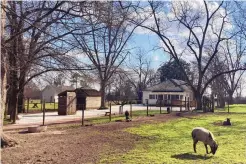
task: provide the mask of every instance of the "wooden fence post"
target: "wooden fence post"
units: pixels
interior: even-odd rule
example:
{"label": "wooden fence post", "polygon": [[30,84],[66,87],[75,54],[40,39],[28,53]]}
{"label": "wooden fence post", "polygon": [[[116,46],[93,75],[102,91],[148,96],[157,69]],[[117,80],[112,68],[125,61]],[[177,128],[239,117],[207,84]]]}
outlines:
{"label": "wooden fence post", "polygon": [[148,115],[148,99],[146,99],[147,109],[147,117]]}
{"label": "wooden fence post", "polygon": [[190,98],[188,96],[188,102],[187,100],[188,104],[187,102],[188,108],[188,112],[190,109]]}
{"label": "wooden fence post", "polygon": [[41,113],[43,110],[43,102],[44,101],[40,100],[41,108],[40,106],[41,109]]}
{"label": "wooden fence post", "polygon": [[230,112],[229,109],[229,97],[228,100],[228,114]]}
{"label": "wooden fence post", "polygon": [[182,112],[182,100],[180,100],[180,112]]}
{"label": "wooden fence post", "polygon": [[54,111],[56,109],[55,106],[55,98],[54,101]]}
{"label": "wooden fence post", "polygon": [[85,104],[81,104],[82,106],[82,126],[84,126],[84,116]]}
{"label": "wooden fence post", "polygon": [[130,102],[130,116],[132,120],[132,102]]}
{"label": "wooden fence post", "polygon": [[111,102],[110,105],[110,111],[109,120],[111,123]]}
{"label": "wooden fence post", "polygon": [[173,104],[172,103],[172,99],[171,102],[171,111],[172,113],[172,108]]}
{"label": "wooden fence post", "polygon": [[[45,123],[45,99],[43,102],[43,127]],[[41,105],[42,107],[42,104]]]}
{"label": "wooden fence post", "polygon": [[185,99],[185,112],[187,108],[186,107],[186,96]]}
{"label": "wooden fence post", "polygon": [[30,98],[28,98],[27,101],[27,111],[26,111],[28,114],[29,110],[29,102]]}
{"label": "wooden fence post", "polygon": [[212,112],[214,112],[214,95],[212,95]]}

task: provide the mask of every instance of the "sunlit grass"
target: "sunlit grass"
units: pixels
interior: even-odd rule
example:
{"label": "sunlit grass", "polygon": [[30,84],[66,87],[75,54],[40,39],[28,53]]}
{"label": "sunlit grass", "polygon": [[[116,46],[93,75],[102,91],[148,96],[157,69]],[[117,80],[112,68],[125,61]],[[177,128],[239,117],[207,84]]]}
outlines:
{"label": "sunlit grass", "polygon": [[[236,104],[232,105],[229,105],[229,113],[246,113],[246,105],[244,104]],[[216,112],[228,112],[228,105],[226,105],[225,108],[221,109],[216,109]]]}
{"label": "sunlit grass", "polygon": [[[136,142],[132,150],[125,154],[120,154],[117,156],[104,158],[99,162],[104,163],[140,163],[179,163],[220,163],[224,164],[239,163],[246,163],[246,114],[239,114],[235,112],[231,114],[223,113],[216,113],[208,115],[205,115],[193,118],[182,118],[177,120],[173,120],[166,123],[147,124],[127,129],[126,131],[143,137],[141,140]],[[219,144],[218,152],[214,155],[206,155],[204,146],[200,141],[197,145],[197,153],[193,152],[191,133],[192,129],[199,126],[204,127],[212,131]],[[232,126],[225,126],[217,125],[220,123],[228,117],[231,118]],[[232,111],[242,111],[246,106],[244,105],[236,105],[231,108]]]}
{"label": "sunlit grass", "polygon": [[[46,111],[57,111],[58,109],[58,103],[53,104],[55,103],[45,103],[45,107]],[[41,113],[41,110],[43,107],[42,108],[40,103],[37,104],[37,107],[34,107],[34,103],[29,103],[29,111],[28,109],[29,112],[36,111],[40,111]],[[25,104],[25,108],[27,112],[27,104]]]}

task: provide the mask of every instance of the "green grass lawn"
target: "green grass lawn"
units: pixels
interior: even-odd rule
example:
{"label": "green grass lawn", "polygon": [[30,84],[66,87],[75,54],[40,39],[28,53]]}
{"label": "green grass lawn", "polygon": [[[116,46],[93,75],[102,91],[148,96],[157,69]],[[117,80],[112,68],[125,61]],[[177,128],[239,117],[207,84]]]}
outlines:
{"label": "green grass lawn", "polygon": [[[35,112],[40,111],[41,113],[41,100],[37,99],[33,99],[29,101],[29,112]],[[45,107],[46,111],[57,111],[58,109],[58,103],[45,103]],[[26,99],[25,102],[25,110],[27,110],[28,101]],[[37,107],[33,108],[34,107],[34,103],[37,103]]]}
{"label": "green grass lawn", "polygon": [[[242,163],[246,163],[246,114],[239,114],[234,112],[241,111],[246,107],[245,105],[233,105],[231,108],[231,114],[223,113],[216,113],[208,115],[205,115],[193,118],[182,118],[170,121],[166,123],[146,124],[139,127],[129,128],[126,131],[143,137],[138,141],[132,150],[125,154],[121,154],[116,156],[108,156],[99,161],[102,163],[130,163],[134,164],[139,163],[156,163],[154,164],[172,163],[176,164],[183,163],[219,163],[223,164]],[[197,143],[197,153],[193,153],[193,142],[191,136],[191,132],[194,127],[204,127],[212,131],[219,144],[219,148],[215,155],[206,155],[205,146],[200,142]],[[232,126],[223,126],[215,125],[214,123],[221,122],[227,118],[231,118]]]}
{"label": "green grass lawn", "polygon": [[[29,112],[35,112],[40,111],[41,113],[41,100],[37,99],[33,99],[29,101]],[[45,103],[46,112],[47,111],[57,111],[58,109],[58,102],[57,104],[56,102],[54,107],[54,103]],[[27,110],[27,107],[28,103],[26,99],[25,104],[25,110]],[[34,103],[37,103],[37,107],[33,108],[34,107]]]}
{"label": "green grass lawn", "polygon": [[[246,105],[242,104],[235,104],[233,105],[229,105],[229,112],[232,113],[246,113]],[[228,106],[226,105],[227,106],[223,109],[216,109],[216,112],[228,112]]]}
{"label": "green grass lawn", "polygon": [[[57,111],[58,109],[58,103],[55,103],[55,107],[54,108],[54,103],[45,103],[45,107],[46,111]],[[39,103],[38,102],[37,107],[33,108],[34,104],[35,103],[29,103],[29,112],[36,111],[41,111],[41,104]],[[27,104],[25,104],[25,108],[27,111]]]}

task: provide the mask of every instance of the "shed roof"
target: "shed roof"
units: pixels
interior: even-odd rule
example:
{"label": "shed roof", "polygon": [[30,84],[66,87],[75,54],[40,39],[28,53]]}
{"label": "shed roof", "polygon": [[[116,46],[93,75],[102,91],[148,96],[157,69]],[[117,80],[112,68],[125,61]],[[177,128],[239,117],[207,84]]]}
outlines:
{"label": "shed roof", "polygon": [[101,95],[101,92],[98,91],[94,89],[88,88],[78,88],[74,90],[79,97],[79,95],[83,96],[98,97],[102,96]]}
{"label": "shed roof", "polygon": [[58,93],[69,90],[74,90],[75,88],[71,86],[65,86],[63,85],[59,86],[51,85],[47,85],[42,91],[42,92],[47,89],[49,90],[49,89],[53,88],[56,92],[57,93]]}
{"label": "shed roof", "polygon": [[64,91],[58,94],[58,96],[67,96],[67,92],[74,92],[74,90],[68,90]]}
{"label": "shed roof", "polygon": [[62,92],[57,95],[60,96],[66,96],[67,94],[67,92],[75,92],[77,96],[90,97],[99,97],[101,96],[101,92],[98,91],[94,89],[88,88],[78,88],[74,90],[67,90]]}
{"label": "shed roof", "polygon": [[166,81],[165,81],[156,85],[146,88],[144,91],[161,92],[181,92],[190,91],[190,89],[186,82],[181,80],[171,79]]}

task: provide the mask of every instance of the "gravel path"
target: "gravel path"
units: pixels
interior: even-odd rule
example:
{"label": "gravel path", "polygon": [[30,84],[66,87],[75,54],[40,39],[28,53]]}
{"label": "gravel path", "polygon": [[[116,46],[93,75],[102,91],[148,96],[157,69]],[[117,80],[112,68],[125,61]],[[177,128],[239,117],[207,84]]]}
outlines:
{"label": "gravel path", "polygon": [[[16,121],[16,124],[10,124],[3,127],[3,130],[16,129],[34,125],[41,125],[43,120],[43,114],[41,113],[36,113],[32,114],[19,114],[20,119]],[[58,112],[47,112],[45,115],[45,124],[65,123],[68,122],[77,121],[81,120],[82,116],[82,112],[81,111],[77,111],[75,115],[58,115]],[[104,116],[106,112],[110,111],[108,110],[110,109],[102,110],[91,109],[91,110],[84,110],[85,118],[90,118]],[[141,110],[145,110],[148,108],[147,107],[143,105],[133,104],[132,106],[132,110],[135,111]],[[119,105],[114,105],[116,106],[112,106],[112,113],[118,114],[119,112]],[[127,111],[126,110],[130,111],[130,105],[125,105],[123,109],[123,112]],[[157,110],[161,109],[159,107],[149,106],[149,110]],[[180,109],[181,108],[175,107],[173,107],[172,111],[179,111]],[[166,111],[166,107],[162,107],[162,111]]]}
{"label": "gravel path", "polygon": [[173,119],[180,118],[173,114],[161,114],[154,117],[139,117],[130,122],[111,122],[111,123],[85,127],[81,127],[77,124],[55,125],[49,126],[48,131],[41,133],[24,133],[20,131],[9,131],[5,133],[18,141],[19,145],[16,147],[2,149],[2,163],[7,164],[13,164],[26,163],[31,164],[48,163],[52,164],[57,163],[61,164],[86,163],[99,163],[100,160],[108,157],[122,154],[127,152],[134,148],[135,146],[149,139],[137,135],[131,134],[125,131],[125,128],[138,126],[144,124],[163,122]]}

